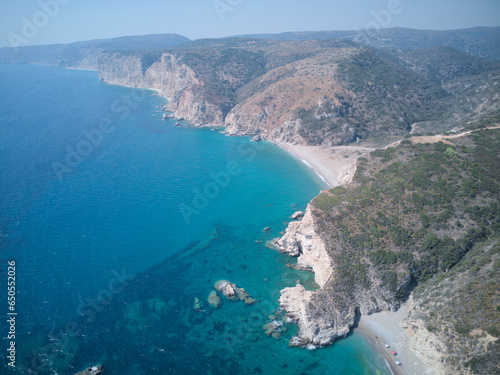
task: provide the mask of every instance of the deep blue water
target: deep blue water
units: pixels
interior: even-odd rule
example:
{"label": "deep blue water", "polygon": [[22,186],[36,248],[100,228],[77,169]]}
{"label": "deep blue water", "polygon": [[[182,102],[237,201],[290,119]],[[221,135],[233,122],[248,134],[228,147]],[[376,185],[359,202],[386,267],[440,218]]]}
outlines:
{"label": "deep blue water", "polygon": [[[291,259],[264,246],[266,241],[278,236],[295,210],[303,208],[325,185],[304,165],[272,144],[225,136],[209,129],[175,128],[172,120],[162,121],[159,106],[165,102],[151,92],[101,84],[95,72],[55,69],[44,66],[0,66],[0,283],[3,311],[7,312],[7,260],[16,260],[16,329],[17,367],[19,373],[72,374],[91,364],[104,363],[107,374],[385,374],[384,365],[357,333],[326,348],[313,351],[288,347],[287,342],[298,329],[294,324],[286,324],[281,341],[267,336],[262,327],[277,312],[280,288],[295,285],[297,279],[313,287],[313,274],[285,267]],[[260,301],[252,306],[225,300],[218,310],[209,306],[206,299],[218,279],[228,279]],[[13,373],[4,354],[1,361],[5,373]],[[198,312],[193,307],[195,297],[206,305]],[[8,323],[0,323],[2,338],[7,336]],[[8,340],[4,340],[2,353],[7,353]]]}

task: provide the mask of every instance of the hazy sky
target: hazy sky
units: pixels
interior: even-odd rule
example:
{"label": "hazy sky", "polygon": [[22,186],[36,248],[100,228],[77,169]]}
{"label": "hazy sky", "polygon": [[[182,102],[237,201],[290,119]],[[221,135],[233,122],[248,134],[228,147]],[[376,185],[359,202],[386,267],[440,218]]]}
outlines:
{"label": "hazy sky", "polygon": [[370,27],[402,27],[443,30],[479,26],[500,26],[500,0],[306,0],[106,0],[0,0],[0,46],[9,46],[12,41],[21,45],[30,45],[71,42],[75,41],[131,35],[140,35],[158,33],[176,33],[195,39],[253,33],[274,33],[288,31],[346,30]]}

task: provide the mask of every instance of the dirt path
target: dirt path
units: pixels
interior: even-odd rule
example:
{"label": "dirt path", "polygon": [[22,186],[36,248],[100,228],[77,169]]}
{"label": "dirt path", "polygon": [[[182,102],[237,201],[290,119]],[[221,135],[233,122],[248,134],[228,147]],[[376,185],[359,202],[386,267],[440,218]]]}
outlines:
{"label": "dirt path", "polygon": [[[442,142],[446,144],[455,145],[449,139],[456,139],[470,134],[477,131],[491,129],[499,129],[500,125],[496,124],[497,126],[483,128],[481,129],[472,130],[456,134],[450,135],[443,135],[421,136],[417,136],[409,138],[414,144],[423,143],[435,143]],[[399,143],[401,141],[398,141],[398,145]]]}

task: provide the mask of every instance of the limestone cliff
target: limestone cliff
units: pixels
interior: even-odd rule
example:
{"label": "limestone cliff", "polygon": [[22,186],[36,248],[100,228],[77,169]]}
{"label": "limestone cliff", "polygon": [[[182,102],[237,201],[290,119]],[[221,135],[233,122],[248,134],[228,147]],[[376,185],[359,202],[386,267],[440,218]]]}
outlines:
{"label": "limestone cliff", "polygon": [[284,236],[276,241],[276,244],[281,251],[294,257],[298,257],[297,262],[298,266],[302,268],[312,270],[315,274],[315,281],[320,287],[324,286],[332,273],[332,266],[330,258],[326,250],[324,242],[315,231],[314,219],[309,206],[302,220],[300,221],[291,222],[288,227]]}
{"label": "limestone cliff", "polygon": [[180,62],[176,56],[168,53],[163,53],[158,61],[153,62],[150,66],[146,66],[140,55],[116,53],[105,53],[100,56],[98,66],[99,78],[106,83],[158,91],[160,95],[165,96],[169,101],[167,109],[175,113],[177,117],[183,117],[195,126],[223,126],[223,119],[221,110],[199,95],[204,82],[198,79],[194,71],[186,65]]}

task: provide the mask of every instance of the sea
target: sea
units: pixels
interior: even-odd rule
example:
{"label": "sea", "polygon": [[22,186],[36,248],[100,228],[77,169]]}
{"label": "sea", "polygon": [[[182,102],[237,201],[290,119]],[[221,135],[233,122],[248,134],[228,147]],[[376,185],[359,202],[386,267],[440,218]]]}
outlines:
{"label": "sea", "polygon": [[[296,324],[287,320],[278,303],[281,289],[301,283],[311,290],[316,288],[313,273],[289,268],[296,261],[266,246],[274,238],[281,236],[295,210],[305,210],[308,202],[327,186],[305,165],[270,142],[251,142],[249,138],[226,136],[218,129],[175,126],[176,118],[162,119],[165,99],[150,91],[103,84],[96,72],[31,65],[0,65],[0,321],[1,345],[0,374],[72,374],[103,363],[106,375],[166,374],[387,374],[386,366],[363,337],[355,332],[326,348],[290,348],[288,342],[299,331]],[[218,280],[229,280],[258,301],[252,305],[226,299],[219,293],[222,304],[216,309],[207,300]],[[274,337],[265,334],[270,325],[276,328]]]}

